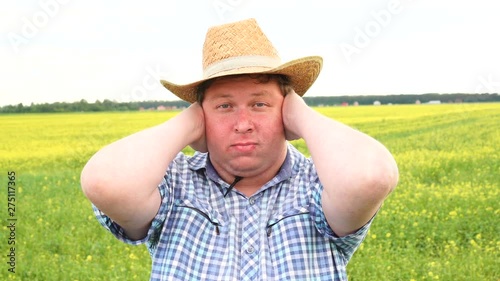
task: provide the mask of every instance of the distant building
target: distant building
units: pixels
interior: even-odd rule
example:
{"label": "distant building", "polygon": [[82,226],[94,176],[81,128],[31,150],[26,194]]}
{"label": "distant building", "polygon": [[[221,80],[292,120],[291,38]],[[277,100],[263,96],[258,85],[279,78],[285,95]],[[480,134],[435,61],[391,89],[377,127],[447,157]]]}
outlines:
{"label": "distant building", "polygon": [[439,100],[432,100],[427,103],[429,104],[441,104],[441,101]]}
{"label": "distant building", "polygon": [[416,104],[421,104],[421,101],[417,99],[415,103]]}
{"label": "distant building", "polygon": [[356,101],[352,104],[355,106],[359,106],[359,105],[358,101]]}
{"label": "distant building", "polygon": [[341,106],[342,105],[343,106],[347,106],[350,104],[347,102],[342,102]]}
{"label": "distant building", "polygon": [[376,106],[380,106],[381,104],[381,102],[377,100],[378,101],[374,101],[373,105]]}

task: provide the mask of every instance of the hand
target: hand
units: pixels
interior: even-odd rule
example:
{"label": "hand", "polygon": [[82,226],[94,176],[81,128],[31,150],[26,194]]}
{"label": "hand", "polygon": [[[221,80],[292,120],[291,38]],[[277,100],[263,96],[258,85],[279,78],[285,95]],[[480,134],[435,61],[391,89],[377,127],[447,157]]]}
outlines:
{"label": "hand", "polygon": [[201,106],[197,101],[187,108],[185,113],[189,115],[189,119],[191,119],[193,123],[194,127],[193,133],[194,139],[189,145],[191,147],[195,150],[202,152],[206,152],[208,151],[206,143],[205,126],[205,121],[204,114],[203,110]]}
{"label": "hand", "polygon": [[287,140],[293,140],[300,139],[302,136],[300,132],[300,126],[305,123],[306,120],[304,120],[305,116],[303,113],[305,113],[310,109],[305,102],[295,91],[291,90],[285,97],[283,102],[282,109],[283,122],[285,130],[285,135]]}

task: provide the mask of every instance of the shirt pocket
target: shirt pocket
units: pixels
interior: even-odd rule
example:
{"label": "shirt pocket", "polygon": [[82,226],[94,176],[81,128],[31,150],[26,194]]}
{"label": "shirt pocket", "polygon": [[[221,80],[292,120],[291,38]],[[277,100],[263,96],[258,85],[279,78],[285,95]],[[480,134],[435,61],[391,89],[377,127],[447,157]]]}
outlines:
{"label": "shirt pocket", "polygon": [[[225,265],[230,263],[228,251],[229,251],[227,236],[219,230],[221,222],[210,209],[200,204],[194,204],[179,201],[173,203],[171,211],[166,221],[159,244],[160,245],[154,254],[153,260],[161,270],[162,276],[177,276],[179,280],[197,280],[201,279],[212,280],[222,280],[225,272],[228,270]],[[195,272],[201,272],[209,274],[202,278]]]}
{"label": "shirt pocket", "polygon": [[174,212],[179,214],[181,216],[181,220],[183,219],[188,221],[205,221],[209,223],[213,228],[216,235],[220,235],[220,228],[223,224],[220,216],[215,212],[208,206],[204,206],[201,204],[194,204],[190,202],[178,202],[174,204]]}
{"label": "shirt pocket", "polygon": [[290,224],[294,225],[297,224],[297,220],[300,221],[305,218],[309,218],[309,210],[305,207],[298,208],[292,209],[285,211],[280,214],[276,214],[271,217],[268,221],[266,228],[267,237],[271,237],[273,230],[278,230],[282,228],[286,228]]}
{"label": "shirt pocket", "polygon": [[327,275],[331,273],[333,266],[330,244],[317,230],[307,206],[287,211],[283,214],[272,217],[268,222],[266,228],[267,235],[269,266],[268,271],[274,280],[324,280],[317,276]]}

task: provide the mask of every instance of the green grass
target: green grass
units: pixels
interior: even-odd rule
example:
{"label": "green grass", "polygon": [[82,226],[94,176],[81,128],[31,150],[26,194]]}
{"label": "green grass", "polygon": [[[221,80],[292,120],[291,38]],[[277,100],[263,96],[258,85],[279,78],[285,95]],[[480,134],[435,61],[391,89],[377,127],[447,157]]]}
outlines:
{"label": "green grass", "polygon": [[[500,125],[500,104],[462,104],[458,105],[365,106],[316,108],[322,113],[350,125],[379,139],[393,152],[400,168],[400,183],[386,201],[375,220],[367,238],[348,265],[349,280],[500,280],[500,173],[499,159]],[[145,246],[130,246],[120,242],[102,228],[95,219],[89,203],[82,193],[79,184],[80,171],[90,156],[103,146],[128,134],[159,123],[173,116],[175,112],[135,112],[131,113],[99,113],[0,115],[0,183],[3,187],[0,216],[5,225],[0,233],[0,254],[3,258],[0,269],[0,280],[149,280],[150,259]],[[16,171],[16,274],[8,273],[7,256],[9,252],[7,222],[7,171]],[[303,141],[294,141],[294,145],[307,154],[307,149]]]}

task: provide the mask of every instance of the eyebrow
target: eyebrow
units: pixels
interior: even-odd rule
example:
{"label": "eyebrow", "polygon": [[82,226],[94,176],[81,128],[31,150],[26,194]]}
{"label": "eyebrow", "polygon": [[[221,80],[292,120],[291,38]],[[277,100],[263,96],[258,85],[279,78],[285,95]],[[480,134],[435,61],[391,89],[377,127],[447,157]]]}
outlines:
{"label": "eyebrow", "polygon": [[251,96],[258,97],[268,95],[269,95],[271,94],[267,91],[262,91],[260,92],[252,93]]}
{"label": "eyebrow", "polygon": [[[222,93],[224,94],[216,95],[213,99],[230,98],[235,97],[238,95],[236,94],[230,94]],[[267,91],[262,91],[258,92],[255,92],[250,95],[253,97],[259,97],[269,95],[269,92]]]}

